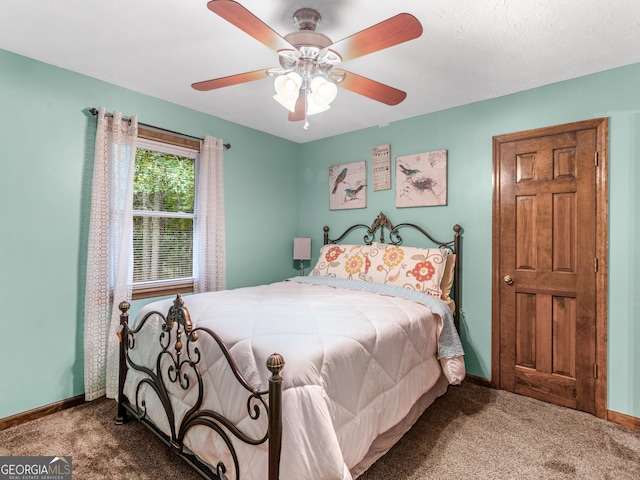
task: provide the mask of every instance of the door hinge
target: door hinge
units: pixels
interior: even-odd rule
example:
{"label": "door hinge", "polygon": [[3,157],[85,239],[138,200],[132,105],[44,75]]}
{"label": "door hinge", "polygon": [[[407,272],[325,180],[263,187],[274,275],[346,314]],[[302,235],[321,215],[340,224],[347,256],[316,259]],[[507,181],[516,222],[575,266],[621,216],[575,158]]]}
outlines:
{"label": "door hinge", "polygon": [[596,258],[598,257],[594,258],[594,272],[597,273],[598,271],[598,258]]}
{"label": "door hinge", "polygon": [[594,151],[595,161],[595,166],[597,167],[599,164],[599,158],[597,150],[595,153]]}
{"label": "door hinge", "polygon": [[598,366],[595,362],[593,365],[593,371],[594,379],[597,379],[598,377]]}

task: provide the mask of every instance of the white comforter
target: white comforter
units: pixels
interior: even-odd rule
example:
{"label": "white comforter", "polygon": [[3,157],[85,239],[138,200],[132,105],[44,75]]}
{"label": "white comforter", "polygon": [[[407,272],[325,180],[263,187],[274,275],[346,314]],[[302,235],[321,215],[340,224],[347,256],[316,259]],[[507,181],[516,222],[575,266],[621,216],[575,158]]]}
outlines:
{"label": "white comforter", "polygon": [[[283,426],[281,480],[351,480],[350,469],[363,459],[374,439],[404,418],[416,400],[431,388],[443,373],[436,353],[443,321],[428,308],[411,300],[364,291],[288,281],[269,285],[195,295],[183,297],[195,327],[213,329],[228,345],[240,369],[251,384],[266,390],[269,373],[265,367],[266,357],[275,352],[281,353],[286,363],[283,372]],[[205,405],[224,414],[251,436],[260,438],[266,429],[265,414],[257,422],[247,417],[247,392],[239,387],[214,343],[201,334],[198,343],[203,355],[199,368],[206,380]],[[236,478],[228,454],[215,454],[214,447],[226,451],[221,440],[209,429],[197,425],[186,435],[185,445],[212,466],[223,460],[230,478]],[[267,462],[266,445],[255,448],[233,440],[239,455],[242,479],[265,480]],[[154,366],[159,344],[160,321],[156,320],[144,328],[152,335],[139,339],[130,354],[134,360]],[[172,401],[178,422],[196,397],[195,377],[190,373],[190,387],[185,390],[172,383]],[[147,411],[156,424],[167,433],[171,430],[154,393],[143,387],[137,399],[146,401]],[[135,385],[143,376],[130,370],[124,392],[135,405]],[[148,305],[138,317],[151,310],[167,311],[172,301],[163,301]],[[464,363],[457,365],[457,374],[450,381],[456,384],[464,374]]]}

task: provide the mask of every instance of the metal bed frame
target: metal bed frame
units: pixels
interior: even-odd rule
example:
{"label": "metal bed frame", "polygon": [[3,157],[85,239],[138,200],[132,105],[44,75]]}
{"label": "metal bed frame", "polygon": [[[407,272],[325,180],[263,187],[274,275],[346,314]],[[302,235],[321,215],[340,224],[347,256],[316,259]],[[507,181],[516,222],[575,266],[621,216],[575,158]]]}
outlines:
{"label": "metal bed frame", "polygon": [[[258,390],[249,383],[240,371],[223,340],[214,332],[205,328],[193,327],[189,313],[179,293],[167,314],[155,311],[147,313],[133,329],[129,327],[129,302],[124,301],[119,304],[120,314],[119,390],[116,423],[121,425],[133,417],[148,428],[180,457],[205,478],[217,480],[227,480],[227,466],[220,462],[213,469],[186,448],[183,442],[188,430],[198,424],[212,429],[223,439],[232,457],[237,480],[241,478],[240,462],[231,440],[232,436],[247,444],[260,445],[268,441],[268,480],[278,480],[281,451],[282,427],[282,379],[281,372],[285,364],[283,357],[277,353],[273,353],[266,362],[266,367],[271,373],[267,390]],[[198,367],[202,357],[198,346],[202,341],[214,341],[226,359],[229,368],[237,380],[247,391],[246,407],[250,417],[256,421],[263,415],[268,416],[267,429],[263,436],[257,438],[249,437],[220,413],[202,408],[205,385]],[[457,254],[453,288],[456,306],[454,320],[458,331],[460,313],[461,227],[455,224],[453,240],[444,242],[437,240],[422,228],[412,223],[403,223],[394,226],[384,214],[380,213],[371,225],[357,224],[346,229],[341,235],[334,239],[329,239],[329,227],[324,226],[324,244],[338,243],[354,230],[365,227],[364,243],[371,245],[379,229],[379,242],[385,243],[384,228],[388,231],[390,244],[399,245],[403,242],[399,229],[410,228],[418,231],[439,247],[448,249]],[[132,401],[124,395],[125,379],[129,368],[147,375],[136,387],[137,393],[143,385],[150,387],[158,397],[164,409],[171,431],[169,436],[160,430],[148,417],[145,403],[137,398]],[[136,337],[153,315],[158,315],[162,322],[162,332],[159,339],[161,350],[154,365],[137,365],[128,353],[136,347]],[[170,398],[168,383],[174,384],[185,390],[191,386],[191,377],[196,379],[198,391],[197,400],[185,415],[179,425],[175,425],[175,414]]]}

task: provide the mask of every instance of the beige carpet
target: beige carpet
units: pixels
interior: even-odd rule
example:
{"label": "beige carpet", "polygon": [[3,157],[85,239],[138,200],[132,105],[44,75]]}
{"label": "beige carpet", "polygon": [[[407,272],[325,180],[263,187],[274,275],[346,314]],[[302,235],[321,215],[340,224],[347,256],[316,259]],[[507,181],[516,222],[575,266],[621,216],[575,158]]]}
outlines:
{"label": "beige carpet", "polygon": [[[359,478],[363,480],[490,479],[586,479],[640,480],[640,432],[623,428],[588,415],[512,394],[466,383],[460,387],[450,387],[446,395],[435,402],[396,446]],[[175,456],[154,436],[135,422],[119,427],[113,424],[115,401],[102,399],[0,432],[0,455],[72,455],[74,480],[115,479],[170,479],[193,480],[201,478]]]}
{"label": "beige carpet", "polygon": [[466,383],[461,387],[450,387],[446,395],[429,408],[396,446],[361,476],[360,480],[395,479],[417,480],[443,478],[454,479],[582,479],[640,480],[640,433],[596,418],[588,414],[567,409],[510,393]]}

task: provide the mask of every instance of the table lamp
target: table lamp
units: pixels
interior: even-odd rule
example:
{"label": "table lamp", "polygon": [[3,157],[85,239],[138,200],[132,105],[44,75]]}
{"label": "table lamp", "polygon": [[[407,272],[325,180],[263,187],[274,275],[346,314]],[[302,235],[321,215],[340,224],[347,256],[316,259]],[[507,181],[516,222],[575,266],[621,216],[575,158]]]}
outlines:
{"label": "table lamp", "polygon": [[294,237],[293,258],[295,260],[299,260],[300,264],[300,275],[304,276],[304,260],[310,260],[311,256],[311,238],[301,237]]}

